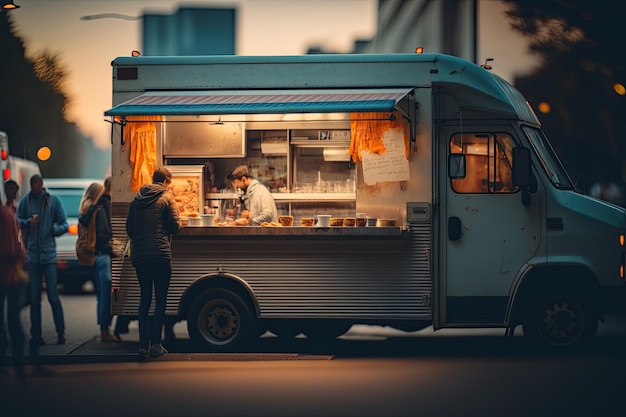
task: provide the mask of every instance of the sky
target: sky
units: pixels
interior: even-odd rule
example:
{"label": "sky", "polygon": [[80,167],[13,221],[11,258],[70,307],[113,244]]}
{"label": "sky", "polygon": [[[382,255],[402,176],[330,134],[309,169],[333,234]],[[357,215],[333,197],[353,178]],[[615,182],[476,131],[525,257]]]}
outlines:
{"label": "sky", "polygon": [[[306,53],[309,46],[321,46],[326,49],[341,52],[350,52],[355,39],[372,39],[376,32],[378,0],[186,0],[182,1],[160,0],[14,0],[21,8],[12,11],[17,33],[25,43],[27,55],[32,56],[45,51],[58,56],[67,74],[64,91],[70,100],[66,119],[75,123],[84,134],[93,138],[96,146],[105,149],[110,146],[110,124],[106,122],[103,113],[111,107],[111,61],[118,56],[129,56],[132,50],[141,50],[141,21],[113,19],[81,20],[81,16],[105,13],[118,13],[137,17],[146,12],[173,13],[178,7],[188,5],[237,6],[236,52],[240,55],[300,55]],[[534,61],[527,53],[524,38],[512,32],[503,14],[504,7],[499,1],[479,0],[478,58],[481,63],[486,58],[493,58],[494,71],[512,83],[515,75],[524,74],[534,66]]]}

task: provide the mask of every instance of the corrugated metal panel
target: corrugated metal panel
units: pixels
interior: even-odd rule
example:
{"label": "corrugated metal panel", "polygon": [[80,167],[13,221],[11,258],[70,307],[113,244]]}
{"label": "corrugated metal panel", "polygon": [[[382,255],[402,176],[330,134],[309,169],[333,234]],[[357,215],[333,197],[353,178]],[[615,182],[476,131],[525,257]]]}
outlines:
{"label": "corrugated metal panel", "polygon": [[[218,240],[180,239],[174,239],[172,268],[173,275],[168,296],[168,313],[174,314],[185,290],[202,276],[216,272],[218,267],[245,280],[258,300],[261,318],[317,318],[321,317],[355,319],[431,319],[430,299],[432,288],[430,249],[431,235],[430,224],[419,224],[411,227],[404,237],[380,238],[373,236],[355,236],[351,238],[322,240],[286,239],[276,236],[256,236],[250,239],[234,239],[224,235]],[[139,300],[139,287],[128,259],[123,264],[118,260],[113,263],[113,286],[120,289],[120,299],[114,305],[114,313],[136,314]],[[114,233],[124,232],[122,219],[113,219]]]}
{"label": "corrugated metal panel", "polygon": [[353,90],[273,90],[251,91],[206,91],[148,92],[119,105],[105,112],[108,116],[145,115],[237,114],[313,113],[372,111],[392,111],[396,103],[409,93],[410,89],[357,89]]}

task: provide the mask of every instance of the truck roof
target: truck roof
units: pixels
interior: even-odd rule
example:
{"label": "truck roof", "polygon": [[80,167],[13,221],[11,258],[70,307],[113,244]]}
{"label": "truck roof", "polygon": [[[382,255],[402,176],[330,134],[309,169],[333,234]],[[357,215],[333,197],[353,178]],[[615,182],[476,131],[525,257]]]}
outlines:
{"label": "truck roof", "polygon": [[[114,102],[116,93],[127,93],[124,100],[142,93],[152,96],[151,101],[159,100],[162,111],[174,111],[166,105],[178,105],[174,114],[232,114],[243,112],[241,107],[226,108],[206,107],[202,110],[188,106],[184,107],[185,102],[166,96],[194,95],[197,102],[199,96],[215,96],[218,90],[221,97],[237,95],[237,100],[242,101],[242,92],[263,92],[265,96],[276,96],[289,90],[301,92],[322,92],[327,94],[318,100],[329,100],[327,92],[339,89],[360,93],[375,93],[379,91],[404,90],[406,95],[411,89],[438,87],[444,91],[452,89],[460,108],[487,110],[538,125],[539,121],[521,93],[502,78],[475,64],[460,58],[443,54],[315,54],[291,56],[243,56],[231,55],[209,56],[160,56],[118,57],[112,61]],[[125,107],[107,111],[104,115],[160,114],[152,110]],[[272,110],[266,106],[249,106],[248,113],[268,113]],[[322,112],[323,108],[302,106],[300,112]],[[387,111],[382,109],[362,108],[351,111]]]}

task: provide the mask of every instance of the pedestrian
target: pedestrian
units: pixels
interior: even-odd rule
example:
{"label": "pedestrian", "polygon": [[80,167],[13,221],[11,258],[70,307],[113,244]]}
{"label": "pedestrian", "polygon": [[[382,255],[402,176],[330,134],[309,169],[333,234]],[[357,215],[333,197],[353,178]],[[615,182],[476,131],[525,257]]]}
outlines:
{"label": "pedestrian", "polygon": [[[126,230],[131,240],[131,260],[136,272],[140,287],[140,299],[138,311],[139,329],[139,353],[140,357],[159,356],[168,352],[161,344],[166,307],[167,294],[171,277],[171,244],[172,236],[178,232],[181,226],[177,207],[172,194],[166,188],[171,182],[171,174],[165,167],[159,167],[154,171],[152,184],[143,186],[131,203],[126,223]],[[149,312],[152,300],[153,286],[154,286],[155,306],[152,326],[150,322]]]}
{"label": "pedestrian", "polygon": [[275,202],[270,191],[261,183],[256,179],[252,178],[248,168],[245,164],[235,168],[227,175],[227,179],[235,190],[240,189],[244,193],[241,198],[244,209],[248,210],[249,214],[247,218],[243,216],[235,221],[240,225],[252,225],[257,226],[265,222],[278,222],[278,214]]}
{"label": "pedestrian", "polygon": [[5,206],[10,208],[15,216],[17,209],[16,202],[18,192],[19,190],[19,186],[16,181],[10,179],[5,181],[4,185],[6,200]]}
{"label": "pedestrian", "polygon": [[56,237],[68,232],[68,225],[66,211],[60,198],[47,192],[43,185],[42,175],[36,174],[30,178],[31,191],[22,198],[18,206],[17,217],[26,245],[27,263],[30,291],[30,315],[31,325],[30,332],[31,336],[30,343],[31,353],[38,353],[38,346],[45,344],[42,334],[41,303],[42,280],[45,276],[47,297],[52,310],[55,328],[57,333],[57,344],[65,344],[65,327],[62,304],[58,294],[57,285],[56,254]]}
{"label": "pedestrian", "polygon": [[112,320],[111,305],[111,283],[112,279],[111,268],[111,258],[116,256],[110,243],[112,235],[111,221],[109,215],[110,211],[108,207],[110,201],[105,196],[105,186],[100,183],[92,183],[86,189],[79,205],[79,217],[78,221],[82,226],[88,228],[95,214],[95,228],[96,234],[94,268],[97,298],[97,322],[100,326],[101,342],[114,343],[120,342],[119,338],[110,333],[110,328]]}
{"label": "pedestrian", "polygon": [[[20,314],[20,297],[26,283],[23,268],[25,257],[23,248],[19,240],[17,223],[15,215],[9,207],[0,204],[0,244],[0,311],[4,312],[4,303],[6,298],[7,323],[11,342],[12,355],[17,379],[22,381],[24,377],[23,364],[23,359],[25,340]],[[8,346],[8,339],[4,324],[4,318],[2,318],[2,331],[0,335],[0,357],[4,357]]]}

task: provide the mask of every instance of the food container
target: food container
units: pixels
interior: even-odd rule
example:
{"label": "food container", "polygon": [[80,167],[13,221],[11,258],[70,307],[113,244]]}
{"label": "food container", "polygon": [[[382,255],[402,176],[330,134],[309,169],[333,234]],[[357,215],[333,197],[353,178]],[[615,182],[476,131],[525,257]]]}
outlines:
{"label": "food container", "polygon": [[294,217],[290,215],[280,215],[279,218],[279,223],[283,226],[293,226]]}
{"label": "food container", "polygon": [[330,215],[317,215],[317,226],[320,227],[329,227],[330,225],[330,220],[332,216]]}
{"label": "food container", "polygon": [[301,218],[300,221],[300,226],[309,227],[310,227],[314,226],[315,222],[315,219],[313,218]]}
{"label": "food container", "polygon": [[181,225],[184,226],[188,226],[189,224],[189,222],[188,217],[182,217],[181,215],[180,219],[181,221]]}
{"label": "food container", "polygon": [[331,218],[330,221],[330,226],[333,227],[343,226],[344,220],[344,218]]}
{"label": "food container", "polygon": [[378,218],[374,217],[367,217],[366,220],[366,227],[376,227]]}
{"label": "food container", "polygon": [[389,227],[396,226],[396,220],[394,219],[378,219],[378,221],[377,226],[382,227]]}
{"label": "food container", "polygon": [[215,215],[213,214],[203,214],[200,216],[201,220],[201,225],[207,227],[213,226],[214,224]]}
{"label": "food container", "polygon": [[354,218],[344,218],[343,225],[345,227],[354,227],[356,223],[356,219]]}
{"label": "food container", "polygon": [[198,216],[199,217],[189,217],[188,220],[188,225],[191,226],[201,226],[202,224],[202,218]]}

